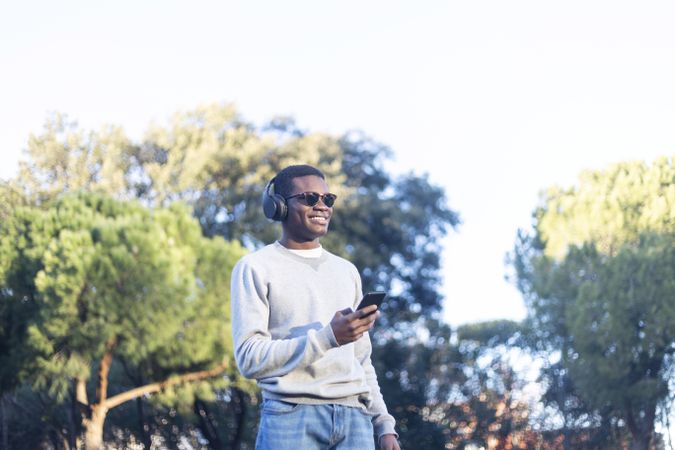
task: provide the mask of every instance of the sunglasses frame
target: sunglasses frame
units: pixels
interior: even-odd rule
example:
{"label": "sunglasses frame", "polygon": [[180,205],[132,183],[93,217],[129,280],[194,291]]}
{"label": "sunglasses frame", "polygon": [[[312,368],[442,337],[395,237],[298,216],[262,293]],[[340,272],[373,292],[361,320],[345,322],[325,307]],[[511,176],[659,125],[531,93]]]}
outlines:
{"label": "sunglasses frame", "polygon": [[[289,200],[293,198],[298,198],[303,197],[304,203],[308,206],[313,207],[317,205],[320,200],[325,206],[330,208],[334,205],[337,195],[330,193],[320,194],[316,192],[307,191],[287,197],[284,199]],[[317,197],[317,201],[311,204],[308,200],[308,195],[313,195]],[[332,196],[332,201],[329,201],[330,205],[326,202],[326,197],[331,198]]]}

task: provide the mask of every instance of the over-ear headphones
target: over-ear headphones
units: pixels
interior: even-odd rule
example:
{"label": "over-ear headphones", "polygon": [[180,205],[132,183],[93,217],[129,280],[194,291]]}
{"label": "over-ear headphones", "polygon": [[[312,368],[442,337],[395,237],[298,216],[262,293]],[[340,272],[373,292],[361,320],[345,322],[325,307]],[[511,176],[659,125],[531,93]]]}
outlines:
{"label": "over-ear headphones", "polygon": [[283,221],[287,218],[288,210],[287,203],[284,197],[272,191],[276,177],[269,181],[262,195],[262,202],[264,215],[269,219],[277,221]]}

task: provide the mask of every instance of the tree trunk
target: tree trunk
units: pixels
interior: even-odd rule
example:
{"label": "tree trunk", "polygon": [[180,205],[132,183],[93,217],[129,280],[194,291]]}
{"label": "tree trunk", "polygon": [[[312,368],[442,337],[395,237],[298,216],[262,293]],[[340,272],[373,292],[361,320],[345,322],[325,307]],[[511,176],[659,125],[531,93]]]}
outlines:
{"label": "tree trunk", "polygon": [[232,447],[235,450],[240,450],[243,439],[243,434],[246,420],[247,410],[247,395],[239,389],[235,387],[233,390],[238,405],[235,409],[237,428],[233,438]]}
{"label": "tree trunk", "polygon": [[103,428],[108,409],[101,405],[94,405],[92,408],[90,417],[84,420],[83,423],[85,430],[85,450],[101,450],[103,445]]}
{"label": "tree trunk", "polygon": [[644,413],[644,417],[640,418],[636,418],[636,414],[632,410],[628,409],[626,416],[626,422],[631,435],[632,440],[630,450],[649,450],[649,446],[652,439],[656,409],[656,402],[646,407]]}
{"label": "tree trunk", "polygon": [[[101,450],[103,443],[103,428],[106,416],[109,409],[106,404],[107,397],[108,377],[112,361],[112,351],[116,342],[111,341],[106,344],[106,349],[100,362],[96,387],[95,402],[89,406],[87,413],[83,418],[83,425],[85,429],[85,450]],[[78,391],[78,398],[83,396]],[[78,388],[83,388],[79,385]],[[86,397],[86,390],[84,394]]]}
{"label": "tree trunk", "polygon": [[52,448],[56,450],[60,450],[60,443],[58,434],[52,429],[47,433],[47,435],[51,445],[49,447],[46,440],[43,443],[45,450]]}
{"label": "tree trunk", "polygon": [[144,413],[143,402],[143,398],[139,396],[136,400],[138,416],[139,416],[139,430],[142,442],[144,446],[145,450],[151,450],[151,437],[149,433],[149,428],[146,424]]}
{"label": "tree trunk", "polygon": [[223,444],[218,434],[217,426],[213,424],[207,405],[203,401],[196,399],[193,406],[194,411],[199,420],[199,428],[202,432],[204,436],[209,442],[209,447],[213,450],[223,450],[224,448]]}
{"label": "tree trunk", "polygon": [[[84,403],[82,403],[83,399],[86,403],[86,388],[84,380],[73,380],[70,407],[67,411],[68,421],[68,449],[78,449],[81,447],[80,442],[80,431],[81,417],[83,417],[82,410]],[[85,389],[85,393],[77,392],[81,389]]]}
{"label": "tree trunk", "polygon": [[649,445],[651,440],[651,436],[643,436],[637,437],[633,436],[633,439],[631,445],[630,450],[649,450]]}
{"label": "tree trunk", "polygon": [[113,358],[112,351],[115,345],[115,341],[109,341],[106,346],[106,350],[100,362],[96,390],[95,403],[88,404],[85,381],[77,379],[76,390],[76,397],[78,402],[83,409],[82,422],[85,432],[85,450],[101,450],[103,445],[103,431],[105,419],[109,410],[127,401],[152,393],[158,392],[170,386],[182,383],[201,380],[207,378],[213,377],[223,372],[227,366],[226,362],[211,369],[188,373],[181,376],[168,379],[158,383],[154,383],[132,389],[109,398],[107,397],[108,377]]}
{"label": "tree trunk", "polygon": [[1,433],[2,431],[2,450],[9,450],[8,435],[8,424],[6,402],[5,398],[7,394],[3,394],[0,400],[0,414],[2,422]]}

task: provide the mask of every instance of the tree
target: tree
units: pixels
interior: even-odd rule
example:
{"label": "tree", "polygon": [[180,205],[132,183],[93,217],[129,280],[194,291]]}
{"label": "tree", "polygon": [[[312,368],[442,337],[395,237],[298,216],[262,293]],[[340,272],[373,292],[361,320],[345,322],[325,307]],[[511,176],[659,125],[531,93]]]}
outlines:
{"label": "tree", "polygon": [[[633,449],[647,449],[652,441],[657,406],[669,396],[669,380],[675,352],[675,256],[675,175],[672,159],[662,158],[649,165],[642,163],[620,163],[603,171],[582,173],[578,186],[568,189],[552,188],[544,195],[542,204],[534,213],[534,231],[530,234],[521,233],[514,252],[514,263],[519,287],[526,297],[533,340],[538,349],[559,355],[560,363],[557,373],[566,380],[565,398],[557,402],[564,417],[586,417],[586,425],[604,423],[625,426],[631,432]],[[578,395],[579,401],[571,403],[566,400]],[[571,407],[581,407],[575,415]],[[551,388],[562,384],[550,383]]]}
{"label": "tree", "polygon": [[[220,236],[228,240],[237,240],[245,247],[251,249],[272,241],[279,230],[261,215],[260,197],[265,184],[281,168],[293,163],[307,163],[320,167],[340,202],[331,222],[331,232],[322,243],[327,249],[353,261],[362,274],[365,290],[381,289],[391,293],[378,326],[397,339],[406,339],[440,312],[442,297],[440,293],[440,261],[442,237],[460,222],[457,213],[449,208],[443,190],[429,182],[428,178],[410,173],[396,177],[386,170],[385,163],[391,156],[390,150],[359,132],[349,132],[340,137],[300,130],[291,119],[281,118],[259,127],[246,122],[231,105],[214,104],[175,114],[166,126],[153,125],[142,142],[131,142],[117,127],[105,127],[98,131],[83,132],[63,115],[49,117],[42,132],[31,136],[19,176],[10,182],[11,188],[22,193],[29,203],[42,203],[71,191],[84,190],[103,193],[119,200],[135,198],[148,207],[165,207],[178,200],[188,204],[206,236]],[[228,402],[234,410],[244,411],[237,402]],[[374,355],[379,358],[384,351],[376,349]],[[420,414],[403,408],[402,413]]]}
{"label": "tree", "polygon": [[459,448],[470,443],[480,447],[495,449],[520,448],[527,444],[529,449],[528,432],[530,427],[531,413],[527,396],[524,392],[527,383],[523,377],[522,361],[527,361],[522,348],[522,325],[505,319],[464,325],[460,326],[457,331],[458,348],[464,359],[466,379],[462,385],[455,402],[456,416],[462,425],[453,436],[453,443]]}
{"label": "tree", "polygon": [[431,332],[428,340],[420,337],[401,339],[382,338],[381,334],[385,330],[381,328],[372,333],[374,338],[383,340],[377,348],[374,363],[378,376],[378,381],[390,412],[396,419],[402,448],[443,448],[448,441],[449,423],[443,421],[447,416],[445,409],[451,392],[455,386],[463,381],[460,359],[457,349],[450,344],[451,329],[446,325],[433,320],[427,324]]}
{"label": "tree", "polygon": [[[177,203],[166,209],[149,210],[136,202],[118,202],[101,195],[82,194],[66,196],[47,206],[18,208],[1,226],[0,309],[2,357],[0,375],[3,391],[14,389],[23,381],[30,382],[36,392],[44,392],[61,404],[71,397],[84,431],[87,449],[99,449],[102,444],[104,422],[108,411],[130,400],[158,392],[192,399],[197,393],[207,397],[212,390],[211,384],[201,382],[233,371],[228,298],[230,269],[243,252],[239,245],[226,243],[222,238],[206,239],[187,208]],[[130,366],[144,375],[146,384],[117,392],[110,389],[110,377],[123,366]],[[78,432],[68,437],[73,441]]]}
{"label": "tree", "polygon": [[426,177],[411,174],[394,178],[383,166],[391,151],[359,132],[350,132],[340,137],[302,131],[290,120],[277,120],[258,128],[244,121],[230,105],[214,104],[175,114],[167,127],[155,125],[148,130],[144,142],[137,144],[130,142],[117,127],[105,127],[97,132],[83,132],[63,115],[49,117],[42,133],[30,136],[26,161],[22,162],[20,173],[12,182],[13,188],[37,202],[74,190],[102,192],[119,199],[137,198],[149,206],[165,206],[180,199],[192,207],[205,235],[219,235],[228,240],[238,240],[247,247],[253,248],[272,241],[278,232],[262,215],[260,200],[263,188],[275,173],[289,164],[306,163],[320,167],[326,175],[328,183],[339,197],[330,232],[323,244],[332,251],[351,260],[361,270],[366,287],[384,289],[391,293],[386,316],[395,324],[413,322],[422,315],[428,317],[440,311],[440,266],[441,238],[460,222],[457,213],[448,208],[444,190],[431,184]]}
{"label": "tree", "polygon": [[569,365],[570,373],[580,391],[588,402],[612,415],[622,417],[634,440],[634,448],[647,448],[651,439],[658,403],[668,398],[669,380],[665,377],[675,352],[675,306],[672,301],[675,296],[675,247],[671,238],[644,235],[635,245],[623,247],[613,258],[601,259],[594,249],[588,249],[587,266],[595,268],[596,279],[581,283],[574,307],[569,313],[570,331],[575,339],[576,354],[572,355]]}

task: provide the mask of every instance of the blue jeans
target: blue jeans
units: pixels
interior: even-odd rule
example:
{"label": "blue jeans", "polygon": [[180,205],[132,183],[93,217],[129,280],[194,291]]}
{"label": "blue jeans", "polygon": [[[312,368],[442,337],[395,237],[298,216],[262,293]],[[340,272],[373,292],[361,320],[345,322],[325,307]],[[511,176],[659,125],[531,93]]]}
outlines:
{"label": "blue jeans", "polygon": [[276,400],[264,399],[262,406],[261,417],[256,444],[256,450],[374,450],[374,434],[370,415],[359,408],[330,404],[313,405],[295,404]]}

